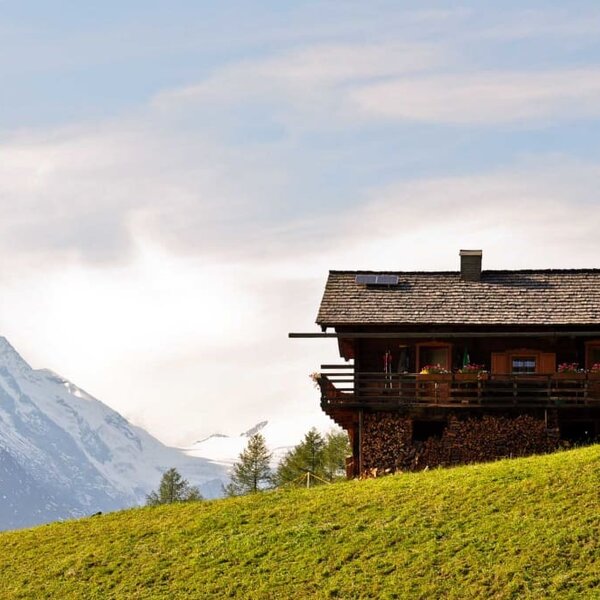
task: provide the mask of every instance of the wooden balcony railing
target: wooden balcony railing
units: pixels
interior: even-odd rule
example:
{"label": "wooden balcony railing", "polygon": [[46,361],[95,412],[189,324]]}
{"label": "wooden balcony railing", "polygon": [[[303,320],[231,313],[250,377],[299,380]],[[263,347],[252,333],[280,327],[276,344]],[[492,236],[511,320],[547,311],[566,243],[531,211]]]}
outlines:
{"label": "wooden balcony railing", "polygon": [[590,373],[562,374],[458,374],[390,374],[347,371],[322,373],[318,380],[321,391],[323,407],[357,408],[370,406],[382,408],[409,406],[472,407],[557,407],[600,406],[600,374]]}

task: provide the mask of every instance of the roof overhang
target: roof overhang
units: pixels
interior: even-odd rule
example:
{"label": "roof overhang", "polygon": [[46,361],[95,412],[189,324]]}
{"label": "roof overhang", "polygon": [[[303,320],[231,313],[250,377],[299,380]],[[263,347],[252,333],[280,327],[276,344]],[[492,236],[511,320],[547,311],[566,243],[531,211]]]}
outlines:
{"label": "roof overhang", "polygon": [[538,337],[550,338],[555,337],[600,337],[600,329],[593,331],[566,331],[561,330],[553,331],[494,331],[490,332],[478,331],[459,331],[401,332],[397,331],[391,332],[334,332],[330,333],[324,332],[311,333],[293,332],[288,333],[288,338],[299,339],[330,338],[351,338],[355,339],[362,338],[393,338],[416,339],[445,338],[492,338],[521,337],[525,338]]}

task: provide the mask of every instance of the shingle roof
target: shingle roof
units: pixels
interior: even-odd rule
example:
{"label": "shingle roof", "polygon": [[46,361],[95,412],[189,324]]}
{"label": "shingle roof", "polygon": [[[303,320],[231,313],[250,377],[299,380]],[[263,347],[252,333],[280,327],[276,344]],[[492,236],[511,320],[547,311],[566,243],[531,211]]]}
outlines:
{"label": "shingle roof", "polygon": [[330,271],[316,323],[325,326],[371,324],[455,324],[478,325],[600,325],[600,269],[565,270],[482,271],[480,282],[463,281],[458,272],[395,272],[399,277],[399,285],[386,287],[355,284],[355,276],[366,271]]}

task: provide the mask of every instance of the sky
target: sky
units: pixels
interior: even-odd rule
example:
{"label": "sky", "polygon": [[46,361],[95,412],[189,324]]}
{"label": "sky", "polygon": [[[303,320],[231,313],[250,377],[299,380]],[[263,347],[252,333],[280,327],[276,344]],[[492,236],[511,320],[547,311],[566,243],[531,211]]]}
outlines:
{"label": "sky", "polygon": [[319,410],[319,397],[308,375],[322,363],[339,361],[333,340],[288,340],[289,331],[319,331],[314,323],[328,269],[457,270],[459,248],[483,248],[484,269],[600,267],[600,9],[596,2],[539,2],[265,1],[131,0],[123,2],[0,0],[0,330],[35,368],[51,367],[166,443],[183,446],[216,432],[236,435],[262,420],[275,421],[297,438],[312,425],[324,430],[334,425]]}

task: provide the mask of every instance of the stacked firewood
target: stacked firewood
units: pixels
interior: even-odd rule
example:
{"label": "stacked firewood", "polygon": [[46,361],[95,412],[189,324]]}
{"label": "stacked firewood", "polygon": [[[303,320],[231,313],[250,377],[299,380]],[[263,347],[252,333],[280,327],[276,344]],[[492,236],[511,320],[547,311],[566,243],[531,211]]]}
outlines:
{"label": "stacked firewood", "polygon": [[362,471],[367,474],[424,469],[428,467],[445,466],[489,461],[505,457],[515,457],[546,452],[556,448],[558,441],[555,436],[549,435],[544,421],[524,414],[513,418],[489,416],[459,420],[456,416],[451,416],[441,436],[428,438],[425,442],[412,442],[412,419],[392,413],[373,413],[364,415],[362,433]]}
{"label": "stacked firewood", "polygon": [[378,473],[387,472],[392,472],[409,469],[414,460],[416,451],[412,443],[412,420],[393,413],[378,412],[364,415],[362,430],[362,471],[371,473],[375,468]]}
{"label": "stacked firewood", "polygon": [[544,421],[524,414],[513,418],[485,416],[481,419],[471,418],[462,421],[452,416],[441,438],[428,438],[417,458],[416,468],[423,468],[427,466],[450,465],[489,461],[505,457],[515,457],[546,452],[554,448],[556,442],[548,436]]}

